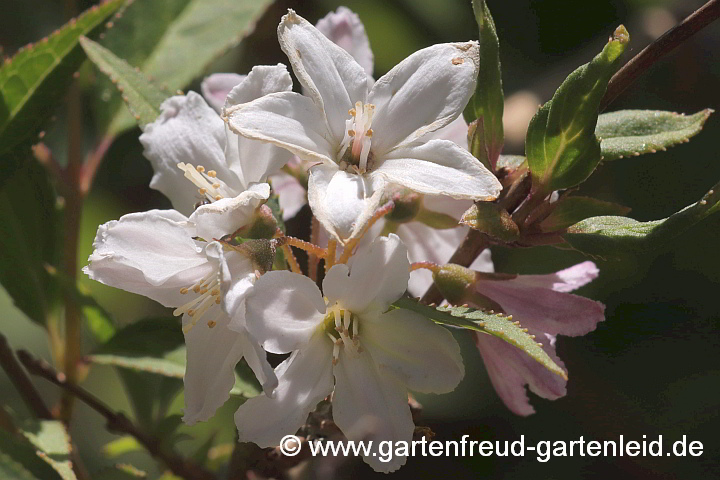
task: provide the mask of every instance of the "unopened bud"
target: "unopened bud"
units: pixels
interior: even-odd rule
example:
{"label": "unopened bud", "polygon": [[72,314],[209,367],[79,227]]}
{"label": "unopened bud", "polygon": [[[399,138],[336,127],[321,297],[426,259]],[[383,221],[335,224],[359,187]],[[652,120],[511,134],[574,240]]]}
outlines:
{"label": "unopened bud", "polygon": [[238,245],[223,244],[236,251],[250,259],[254,269],[264,273],[271,270],[275,258],[276,246],[274,241],[266,239],[252,239]]}
{"label": "unopened bud", "polygon": [[475,282],[476,273],[474,271],[456,264],[447,264],[441,266],[433,272],[433,279],[440,292],[452,304],[459,304],[464,303],[465,298],[471,293],[470,291]]}
{"label": "unopened bud", "polygon": [[422,195],[419,194],[406,189],[397,192],[391,197],[394,204],[394,209],[384,218],[388,221],[394,222],[399,224],[406,223],[413,221],[418,214],[422,206]]}
{"label": "unopened bud", "polygon": [[251,221],[245,226],[235,232],[233,236],[237,237],[237,236],[248,239],[269,239],[276,235],[278,227],[277,222],[270,208],[266,205],[262,205],[256,209],[255,215]]}

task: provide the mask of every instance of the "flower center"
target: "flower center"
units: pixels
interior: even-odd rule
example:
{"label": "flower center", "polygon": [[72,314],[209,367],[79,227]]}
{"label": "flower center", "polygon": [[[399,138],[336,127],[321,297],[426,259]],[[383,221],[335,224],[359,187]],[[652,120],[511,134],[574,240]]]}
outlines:
{"label": "flower center", "polygon": [[345,310],[337,303],[329,308],[323,323],[323,327],[326,333],[333,343],[333,349],[332,364],[337,365],[339,358],[340,348],[343,347],[354,353],[360,353],[363,351],[359,341],[359,318],[348,310]]}
{"label": "flower center", "polygon": [[375,109],[375,105],[371,104],[364,104],[358,100],[353,108],[348,111],[352,118],[346,120],[346,129],[344,138],[341,144],[341,148],[338,156],[340,169],[359,174],[363,174],[372,167],[372,155],[370,150],[373,132],[371,128],[372,119]]}
{"label": "flower center", "polygon": [[220,276],[218,270],[213,270],[200,280],[191,286],[182,288],[179,293],[192,297],[190,301],[174,310],[172,315],[179,316],[186,313],[192,320],[182,328],[185,334],[193,328],[197,322],[209,312],[211,312],[207,324],[209,328],[213,328],[217,323],[217,321],[223,312],[219,306],[222,301],[220,283]]}
{"label": "flower center", "polygon": [[204,204],[220,200],[224,198],[233,196],[230,188],[222,180],[218,179],[216,171],[212,170],[206,171],[202,165],[194,166],[188,163],[180,163],[176,164],[178,168],[184,171],[184,176],[191,181],[194,185],[198,187],[198,192],[203,198],[196,206],[196,208]]}

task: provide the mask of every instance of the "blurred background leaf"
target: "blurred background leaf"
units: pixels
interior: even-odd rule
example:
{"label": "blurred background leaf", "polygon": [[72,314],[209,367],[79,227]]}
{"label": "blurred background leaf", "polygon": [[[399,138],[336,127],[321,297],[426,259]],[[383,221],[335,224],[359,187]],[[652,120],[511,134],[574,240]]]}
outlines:
{"label": "blurred background leaf", "polygon": [[[255,23],[270,3],[270,0],[134,0],[101,41],[102,45],[120,58],[137,67],[161,87],[172,92],[184,88],[194,79],[205,73],[209,64],[229,49],[239,43],[252,29]],[[108,81],[99,80],[95,94],[97,114],[108,135],[114,136],[133,126],[135,121],[122,106],[120,96]]]}

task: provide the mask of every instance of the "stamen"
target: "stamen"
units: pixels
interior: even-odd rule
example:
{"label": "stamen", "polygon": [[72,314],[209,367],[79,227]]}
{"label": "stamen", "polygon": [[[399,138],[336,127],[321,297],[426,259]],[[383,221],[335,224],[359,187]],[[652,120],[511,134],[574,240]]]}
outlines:
{"label": "stamen", "polygon": [[197,171],[201,173],[202,173],[206,170],[205,169],[202,165],[198,165],[196,168]]}
{"label": "stamen", "polygon": [[[223,182],[216,178],[218,173],[214,170],[210,170],[205,173],[205,167],[201,165],[194,167],[190,164],[180,162],[176,165],[184,172],[184,176],[194,184],[198,189],[199,194],[204,196],[210,202],[233,195],[232,190]],[[214,190],[212,196],[208,191]]]}
{"label": "stamen", "polygon": [[213,170],[211,170],[207,172],[207,175],[212,178],[215,178],[217,176],[217,172]]}

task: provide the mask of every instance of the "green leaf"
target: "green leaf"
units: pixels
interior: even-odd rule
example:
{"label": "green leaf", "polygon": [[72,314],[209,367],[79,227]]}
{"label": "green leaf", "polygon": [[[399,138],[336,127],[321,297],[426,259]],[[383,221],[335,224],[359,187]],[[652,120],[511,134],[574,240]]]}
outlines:
{"label": "green leaf", "polygon": [[621,24],[601,52],[589,63],[582,66],[569,75],[548,103],[542,106],[530,122],[526,139],[526,152],[533,182],[533,190],[539,194],[545,195],[554,190],[569,188],[583,182],[594,170],[601,159],[600,143],[594,134],[597,121],[600,102],[605,93],[608,82],[620,65],[620,58],[629,41],[629,34]]}
{"label": "green leaf", "polygon": [[107,457],[112,459],[131,452],[139,451],[143,451],[144,447],[134,437],[127,435],[116,439],[104,445],[102,451]]}
{"label": "green leaf", "polygon": [[63,93],[72,81],[72,75],[80,66],[86,57],[78,45],[78,40],[81,35],[89,35],[123,4],[125,0],[111,0],[98,6],[93,7],[46,38],[20,50],[0,67],[0,156],[4,155],[23,142],[36,135],[38,130],[52,115],[55,108],[63,99]]}
{"label": "green leaf", "polygon": [[689,116],[672,112],[645,110],[624,110],[600,115],[594,134],[601,139],[601,148],[603,160],[613,160],[620,159],[626,156],[637,156],[647,153],[654,153],[658,150],[665,150],[680,143],[686,142],[701,131],[705,123],[714,110],[706,109]]}
{"label": "green leaf", "polygon": [[[136,372],[150,373],[171,379],[182,379],[185,373],[186,351],[180,320],[176,318],[160,318],[140,320],[120,330],[106,343],[98,348],[93,354],[88,356],[88,360],[95,364],[110,365]],[[259,391],[252,375],[236,375],[236,383],[231,391],[232,395],[241,395],[247,398],[257,395]],[[137,393],[142,395],[144,387],[133,378],[125,386],[138,385]],[[172,392],[166,394],[170,397]]]}
{"label": "green leaf", "polygon": [[16,306],[35,322],[44,325],[48,315],[57,299],[57,291],[44,265],[56,263],[59,226],[55,195],[45,169],[32,158],[27,158],[19,168],[0,189],[0,249],[3,253],[0,257],[0,282],[12,298]]}
{"label": "green leaf", "polygon": [[120,330],[107,342],[99,347],[88,359],[92,362],[98,364],[112,365],[133,370],[147,372],[174,378],[182,379],[184,374],[184,338],[179,318],[154,318],[140,320]]}
{"label": "green leaf", "polygon": [[614,203],[583,196],[568,196],[560,199],[556,204],[555,208],[549,216],[542,221],[539,225],[543,232],[553,232],[567,228],[584,219],[595,216],[608,215],[626,215],[630,210],[630,208]]}
{"label": "green leaf", "polygon": [[696,224],[720,210],[720,182],[698,202],[664,219],[646,222],[641,222],[627,217],[613,216],[604,216],[589,218],[571,226],[563,237],[572,247],[584,253],[605,258],[619,259],[628,254],[656,254],[672,240]]}
{"label": "green leaf", "polygon": [[479,31],[480,67],[477,82],[476,90],[463,113],[465,119],[469,124],[473,123],[470,146],[470,151],[488,168],[494,169],[503,146],[504,136],[502,119],[504,104],[504,100],[499,52],[499,43],[494,22],[486,2],[482,0],[473,0],[473,8]]}
{"label": "green leaf", "polygon": [[117,87],[118,91],[122,93],[122,97],[138,124],[141,128],[155,120],[160,113],[160,106],[164,100],[172,95],[168,92],[155,86],[144,74],[130,66],[128,63],[97,43],[84,37],[79,40],[87,55],[104,74],[108,76]]}
{"label": "green leaf", "polygon": [[95,340],[101,343],[108,341],[116,331],[115,325],[110,315],[92,296],[87,288],[71,280],[63,273],[49,265],[45,265],[45,269],[65,296],[70,296],[77,305],[80,306],[82,313]]}
{"label": "green leaf", "polygon": [[405,297],[395,302],[393,306],[421,314],[439,324],[486,333],[497,337],[519,348],[550,371],[566,379],[567,375],[563,369],[554,362],[537,342],[517,322],[513,322],[511,316],[505,317],[499,314],[494,314],[466,307],[433,307],[422,304],[415,300]]}
{"label": "green leaf", "polygon": [[36,449],[30,444],[12,435],[4,430],[0,430],[0,477],[4,480],[63,480],[57,472],[46,462],[38,455]]}
{"label": "green leaf", "polygon": [[70,458],[71,448],[70,438],[66,429],[62,422],[51,420],[43,420],[39,421],[32,421],[26,422],[22,429],[23,434],[37,450],[37,455],[50,465],[60,476],[64,480],[76,480],[76,476],[72,469],[72,464]]}
{"label": "green leaf", "polygon": [[147,479],[148,477],[147,473],[131,465],[125,464],[117,464],[112,467],[103,469],[98,475],[97,478],[103,480],[136,480]]}
{"label": "green leaf", "polygon": [[500,240],[504,242],[511,242],[519,238],[519,229],[512,219],[508,212],[497,204],[489,202],[477,202],[470,207],[463,215],[460,221],[461,224],[466,225],[487,235],[492,238]]}
{"label": "green leaf", "polygon": [[[146,74],[157,84],[172,92],[184,88],[193,80],[203,74],[211,62],[238,43],[249,33],[272,0],[137,0],[130,5],[101,42],[103,46]],[[108,116],[100,120],[110,135],[117,135],[136,123],[122,107],[120,97],[109,82],[100,82],[98,98],[104,98],[98,109]]]}

